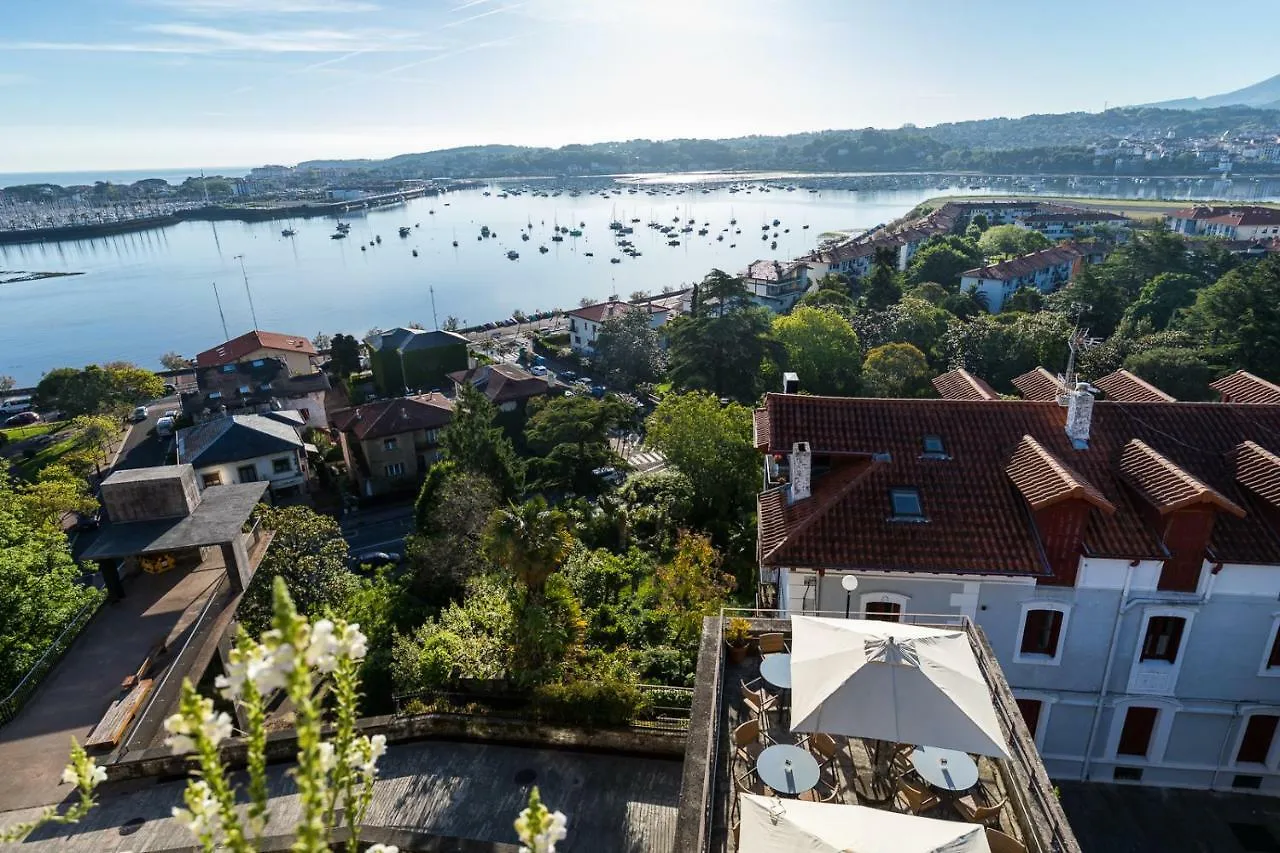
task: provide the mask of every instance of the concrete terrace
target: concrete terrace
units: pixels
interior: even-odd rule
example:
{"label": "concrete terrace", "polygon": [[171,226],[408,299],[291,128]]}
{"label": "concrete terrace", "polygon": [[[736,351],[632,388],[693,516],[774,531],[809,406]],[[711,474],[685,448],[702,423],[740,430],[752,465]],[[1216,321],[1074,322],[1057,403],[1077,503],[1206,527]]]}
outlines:
{"label": "concrete terrace", "polygon": [[[379,776],[366,825],[499,844],[515,844],[512,822],[526,803],[530,785],[537,785],[546,804],[567,814],[571,837],[558,848],[570,853],[672,853],[681,780],[681,762],[673,760],[481,744],[432,741],[393,746],[379,764]],[[170,808],[180,804],[185,782],[121,783],[105,789],[99,805],[80,825],[42,828],[25,843],[8,848],[25,853],[111,853],[115,851],[154,851],[190,848],[192,837],[170,817]],[[272,821],[267,832],[285,832],[297,818],[298,800],[285,765],[270,770],[269,789],[272,800]],[[31,817],[36,809],[0,816],[0,825]],[[120,828],[132,829],[139,817],[145,822],[124,837]]]}

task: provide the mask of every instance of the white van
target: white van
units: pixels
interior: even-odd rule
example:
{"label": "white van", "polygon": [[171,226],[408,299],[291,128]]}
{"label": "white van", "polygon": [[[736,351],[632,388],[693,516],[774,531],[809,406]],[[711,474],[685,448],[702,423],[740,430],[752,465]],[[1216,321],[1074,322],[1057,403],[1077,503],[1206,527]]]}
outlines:
{"label": "white van", "polygon": [[31,396],[14,396],[0,401],[0,415],[10,415],[19,413],[30,410],[33,404]]}
{"label": "white van", "polygon": [[155,427],[157,436],[164,438],[172,436],[174,432],[175,417],[170,416],[165,416],[158,419]]}

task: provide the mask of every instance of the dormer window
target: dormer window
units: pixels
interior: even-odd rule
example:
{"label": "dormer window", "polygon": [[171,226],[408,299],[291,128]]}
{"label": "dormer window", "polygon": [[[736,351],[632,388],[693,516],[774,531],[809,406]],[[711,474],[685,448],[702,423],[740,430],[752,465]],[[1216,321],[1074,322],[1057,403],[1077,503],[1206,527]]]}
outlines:
{"label": "dormer window", "polygon": [[245,385],[239,387],[239,393],[243,395],[248,394],[252,391],[249,385]]}
{"label": "dormer window", "polygon": [[914,488],[893,488],[890,494],[893,513],[893,520],[914,521],[920,521],[925,520],[918,490]]}
{"label": "dormer window", "polygon": [[222,373],[234,373],[236,370],[236,366],[233,364],[227,364],[222,367]]}
{"label": "dormer window", "polygon": [[931,434],[923,436],[922,443],[922,458],[935,459],[949,459],[943,440],[939,435]]}

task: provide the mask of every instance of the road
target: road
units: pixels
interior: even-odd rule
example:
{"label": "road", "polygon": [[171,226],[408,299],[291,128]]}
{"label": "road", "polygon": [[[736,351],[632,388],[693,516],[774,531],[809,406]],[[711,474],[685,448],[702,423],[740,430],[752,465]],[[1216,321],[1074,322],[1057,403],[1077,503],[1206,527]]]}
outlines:
{"label": "road", "polygon": [[340,521],[343,534],[353,555],[371,551],[395,552],[404,554],[404,538],[414,527],[412,504],[381,507],[350,513]]}
{"label": "road", "polygon": [[149,413],[147,419],[133,424],[119,457],[115,469],[133,469],[161,465],[165,464],[170,440],[162,440],[155,435],[156,422],[166,410],[181,408],[180,400],[175,394],[152,402],[148,405]]}

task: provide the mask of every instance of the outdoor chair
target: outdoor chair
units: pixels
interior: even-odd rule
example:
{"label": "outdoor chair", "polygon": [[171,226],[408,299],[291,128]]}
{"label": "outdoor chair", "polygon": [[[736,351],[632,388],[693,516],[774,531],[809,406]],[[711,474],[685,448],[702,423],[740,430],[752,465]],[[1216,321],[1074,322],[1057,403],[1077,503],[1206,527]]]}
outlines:
{"label": "outdoor chair", "polygon": [[895,750],[890,763],[890,769],[892,774],[895,779],[915,774],[915,769],[911,762],[910,757],[914,747],[909,746],[901,746]]}
{"label": "outdoor chair", "polygon": [[901,806],[917,816],[937,808],[941,803],[940,797],[922,788],[918,788],[903,779],[898,781],[898,798],[901,802]]}
{"label": "outdoor chair", "polygon": [[989,806],[979,805],[976,798],[972,795],[965,795],[954,800],[954,805],[958,813],[968,822],[986,824],[993,818],[998,819],[1001,811],[1007,802],[1007,797]]}
{"label": "outdoor chair", "polygon": [[820,779],[818,785],[808,791],[803,792],[799,795],[799,799],[812,802],[825,803],[834,803],[838,801],[839,793],[839,789],[834,785],[824,780]]}
{"label": "outdoor chair", "polygon": [[750,765],[754,765],[755,761],[763,750],[765,746],[762,736],[759,720],[753,718],[739,725],[734,729],[733,738],[737,755]]}
{"label": "outdoor chair", "polygon": [[742,774],[735,776],[735,792],[753,794],[761,796],[775,796],[775,792],[761,780],[753,767]]}
{"label": "outdoor chair", "polygon": [[765,633],[760,636],[758,642],[759,652],[763,655],[777,653],[784,653],[788,651],[785,642],[784,637],[782,633]]}
{"label": "outdoor chair", "polygon": [[[762,719],[767,726],[768,721],[766,716],[768,711],[773,710],[777,705],[778,700],[777,696],[771,694],[762,686],[754,690],[747,681],[742,681],[741,686],[743,702],[754,718]],[[750,684],[763,684],[762,679],[757,679]]]}
{"label": "outdoor chair", "polygon": [[1000,831],[986,826],[985,832],[988,845],[992,853],[1027,853],[1027,848],[1022,842]]}

